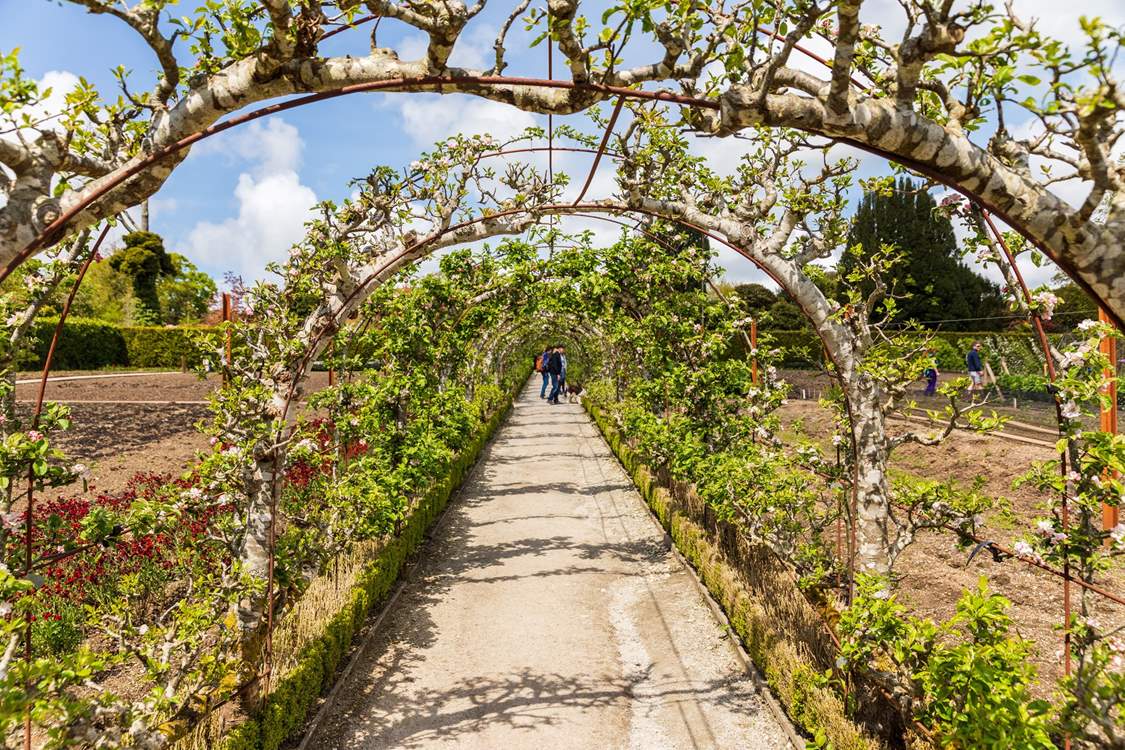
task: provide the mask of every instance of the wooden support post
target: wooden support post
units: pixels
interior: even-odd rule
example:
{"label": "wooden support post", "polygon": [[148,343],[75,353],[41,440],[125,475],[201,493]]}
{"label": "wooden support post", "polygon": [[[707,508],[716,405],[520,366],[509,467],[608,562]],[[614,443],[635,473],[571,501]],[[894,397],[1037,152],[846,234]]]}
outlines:
{"label": "wooden support post", "polygon": [[[1101,341],[1100,348],[1109,360],[1109,365],[1104,373],[1106,384],[1103,392],[1108,396],[1109,402],[1108,406],[1102,406],[1100,412],[1100,429],[1104,432],[1113,434],[1117,433],[1118,419],[1116,372],[1117,372],[1117,353],[1116,338],[1108,337]],[[1108,505],[1103,505],[1103,529],[1109,530],[1117,526],[1120,520],[1120,508]],[[1101,321],[1112,325],[1112,319],[1103,308],[1099,308],[1099,317]]]}
{"label": "wooden support post", "polygon": [[757,343],[757,328],[756,319],[752,318],[750,324],[750,339],[752,351],[756,352],[752,355],[752,381],[755,385],[759,384],[758,364],[756,355]]}
{"label": "wooden support post", "polygon": [[[232,335],[229,327],[225,334],[225,353],[223,379],[224,385],[227,383],[228,379],[229,368],[232,363]],[[233,314],[231,296],[227,291],[222,294],[222,317],[224,322],[231,322],[233,319]]]}

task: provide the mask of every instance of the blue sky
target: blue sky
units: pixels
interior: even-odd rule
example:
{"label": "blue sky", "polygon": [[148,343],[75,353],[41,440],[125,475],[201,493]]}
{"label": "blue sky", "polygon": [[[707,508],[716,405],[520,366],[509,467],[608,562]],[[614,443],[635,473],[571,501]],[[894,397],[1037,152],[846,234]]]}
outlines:
{"label": "blue sky", "polygon": [[[196,147],[152,201],[153,229],[163,234],[171,248],[184,254],[217,278],[229,270],[251,278],[259,275],[266,259],[280,258],[301,233],[301,225],[315,201],[346,197],[349,181],[378,164],[406,165],[434,141],[459,130],[507,136],[546,119],[471,97],[428,94],[366,94],[341,98],[290,111],[214,137]],[[151,82],[156,61],[134,33],[112,17],[90,15],[78,7],[49,0],[0,0],[0,51],[20,47],[22,64],[30,75],[60,89],[83,75],[108,96],[116,92],[110,70],[118,64],[132,70],[138,90]],[[487,65],[495,32],[512,4],[494,4],[468,25],[452,61],[472,67]],[[1101,15],[1115,24],[1125,23],[1125,4],[1116,0],[1073,0],[1068,19],[1051,18],[1051,31],[1065,39],[1076,38],[1079,14]],[[545,75],[545,47],[527,48],[527,36],[518,21],[509,38],[509,75]],[[392,21],[385,21],[379,26],[379,46],[394,46],[403,57],[415,57],[425,47],[421,33]],[[355,30],[338,35],[321,49],[326,54],[367,54],[369,30]],[[733,164],[746,148],[737,141],[708,139],[697,148],[717,166]],[[865,22],[887,24],[901,15],[894,0],[870,0],[864,7]],[[732,282],[760,278],[747,262],[724,251],[720,258]],[[580,183],[588,168],[589,156],[560,156],[555,163]],[[1016,0],[1016,9],[1030,17],[1049,16],[1058,6],[1045,0]],[[609,224],[572,218],[565,226],[572,229],[591,228],[607,240],[618,231]],[[610,170],[602,169],[589,195],[604,195],[612,186]],[[860,170],[866,175],[886,170],[884,164],[866,157]],[[1051,275],[1048,271],[1028,269],[1035,281]],[[176,14],[186,14],[193,2],[181,2]],[[567,118],[576,124],[585,123],[583,115]],[[585,1],[582,8],[589,14],[596,7]]]}

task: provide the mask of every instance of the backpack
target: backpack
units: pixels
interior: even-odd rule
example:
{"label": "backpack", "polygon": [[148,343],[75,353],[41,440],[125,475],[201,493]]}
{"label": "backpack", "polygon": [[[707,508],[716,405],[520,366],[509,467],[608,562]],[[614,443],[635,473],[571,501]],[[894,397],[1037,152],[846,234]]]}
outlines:
{"label": "backpack", "polygon": [[540,373],[545,371],[545,365],[542,355],[536,355],[534,363],[534,371]]}

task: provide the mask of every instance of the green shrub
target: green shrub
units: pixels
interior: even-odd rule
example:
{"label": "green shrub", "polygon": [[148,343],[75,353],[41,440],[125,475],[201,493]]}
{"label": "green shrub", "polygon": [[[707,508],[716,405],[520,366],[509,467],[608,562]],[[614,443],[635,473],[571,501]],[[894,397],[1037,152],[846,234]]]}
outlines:
{"label": "green shrub", "polygon": [[[54,353],[54,367],[58,369],[96,369],[115,366],[126,366],[128,362],[125,340],[119,327],[101,321],[70,317],[64,325]],[[28,337],[30,341],[29,351],[19,360],[19,366],[24,368],[41,367],[45,359],[53,334],[58,322],[58,318],[40,318],[33,323]]]}
{"label": "green shrub", "polygon": [[[57,344],[52,368],[62,370],[78,370],[124,367],[175,369],[186,363],[189,367],[197,365],[203,352],[199,342],[206,341],[208,332],[214,330],[204,326],[136,326],[122,327],[100,321],[70,317],[65,323]],[[27,352],[18,360],[21,368],[39,368],[43,365],[58,318],[43,318],[34,322],[28,337],[30,342]],[[214,338],[217,345],[218,333],[213,333]]]}
{"label": "green shrub", "polygon": [[[122,327],[121,332],[125,342],[128,364],[133,367],[154,368],[179,368],[183,363],[192,368],[199,364],[203,351],[200,342],[208,338],[200,335],[210,330],[206,327],[198,326],[160,327]],[[213,334],[216,339],[213,343],[217,345],[217,333]]]}

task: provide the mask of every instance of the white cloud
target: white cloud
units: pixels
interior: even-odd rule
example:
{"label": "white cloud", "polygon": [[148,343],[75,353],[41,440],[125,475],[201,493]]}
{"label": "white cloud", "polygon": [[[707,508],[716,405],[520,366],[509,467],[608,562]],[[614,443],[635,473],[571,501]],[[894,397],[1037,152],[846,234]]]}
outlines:
{"label": "white cloud", "polygon": [[[51,118],[57,117],[65,108],[65,96],[80,83],[78,76],[68,71],[48,71],[37,81],[38,89],[41,95],[49,90],[48,95],[34,105],[21,108],[12,114],[14,120],[22,120],[24,115],[41,129],[52,128]],[[20,139],[21,131],[0,134],[0,139],[14,141]],[[21,133],[26,137],[35,139],[35,131],[25,130]],[[0,167],[0,172],[7,176],[12,176],[6,168]],[[4,118],[4,130],[11,126],[11,121]],[[7,204],[5,195],[0,201],[0,206]]]}
{"label": "white cloud", "polygon": [[193,150],[196,156],[221,155],[231,163],[241,161],[255,161],[254,174],[262,176],[297,170],[300,165],[303,142],[296,127],[286,122],[280,117],[254,121],[247,126],[237,128],[206,140]]}
{"label": "white cloud", "polygon": [[44,116],[51,116],[59,114],[65,109],[66,95],[79,85],[80,80],[78,76],[68,71],[48,71],[38,82],[40,95],[49,90],[49,94],[35,106],[25,109],[35,119]]}
{"label": "white cloud", "polygon": [[208,148],[203,153],[221,154],[234,161],[251,161],[250,169],[239,175],[234,194],[238,207],[237,215],[218,222],[201,221],[192,228],[185,242],[181,244],[186,255],[198,264],[218,272],[231,271],[249,280],[263,277],[266,263],[284,258],[291,246],[303,237],[305,221],[310,220],[317,197],[312,189],[301,183],[298,172],[303,144],[297,128],[279,119],[273,119],[263,126],[258,122]]}
{"label": "white cloud", "polygon": [[526,128],[536,125],[536,120],[532,114],[498,102],[471,98],[461,95],[429,95],[417,94],[410,97],[403,97],[396,102],[402,122],[403,131],[415,145],[421,148],[429,148],[436,142],[456,133],[467,135],[489,134],[500,141],[521,134]]}
{"label": "white cloud", "polygon": [[212,268],[228,270],[250,279],[263,277],[265,263],[282,259],[292,245],[302,239],[304,222],[311,217],[311,208],[316,202],[316,194],[309,188],[301,184],[296,172],[285,172],[258,178],[246,173],[240,174],[235,192],[239,207],[238,215],[217,223],[205,221],[198,223],[191,231],[185,244],[186,255],[194,261]]}

